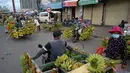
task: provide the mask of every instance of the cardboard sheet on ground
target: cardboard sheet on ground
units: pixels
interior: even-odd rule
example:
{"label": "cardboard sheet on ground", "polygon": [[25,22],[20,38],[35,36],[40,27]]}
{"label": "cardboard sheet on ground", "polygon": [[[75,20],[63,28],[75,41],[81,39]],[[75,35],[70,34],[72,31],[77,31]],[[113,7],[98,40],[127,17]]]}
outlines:
{"label": "cardboard sheet on ground", "polygon": [[88,69],[87,71],[88,65],[86,64],[76,69],[69,72],[67,73],[89,73]]}

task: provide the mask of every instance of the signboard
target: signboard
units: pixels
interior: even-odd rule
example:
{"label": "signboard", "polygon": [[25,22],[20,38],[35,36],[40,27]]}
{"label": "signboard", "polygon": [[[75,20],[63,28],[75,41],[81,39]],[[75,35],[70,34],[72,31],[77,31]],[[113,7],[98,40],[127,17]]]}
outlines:
{"label": "signboard", "polygon": [[47,7],[46,10],[49,14],[52,10],[52,8],[51,7]]}
{"label": "signboard", "polygon": [[77,6],[77,1],[73,2],[63,2],[63,6],[66,7]]}
{"label": "signboard", "polygon": [[79,5],[86,5],[93,4],[97,4],[98,2],[98,0],[80,0],[79,3]]}

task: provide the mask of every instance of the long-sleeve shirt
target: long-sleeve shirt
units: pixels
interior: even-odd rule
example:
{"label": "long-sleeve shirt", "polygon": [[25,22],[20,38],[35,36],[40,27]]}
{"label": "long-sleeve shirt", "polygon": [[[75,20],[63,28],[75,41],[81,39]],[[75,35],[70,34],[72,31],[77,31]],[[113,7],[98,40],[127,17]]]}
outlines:
{"label": "long-sleeve shirt", "polygon": [[[45,45],[45,48],[51,52],[50,58],[52,61],[56,60],[57,56],[60,56],[65,53],[66,49],[66,48],[70,50],[71,50],[73,49],[69,46],[67,44],[65,41],[57,40],[53,40],[55,41],[49,42]],[[38,58],[42,55],[45,54],[45,50],[43,49],[41,49],[36,55],[36,56],[31,59],[35,59],[34,60]],[[64,42],[64,43],[63,44],[63,42]]]}
{"label": "long-sleeve shirt", "polygon": [[127,52],[126,43],[123,37],[120,36],[118,39],[115,39],[112,37],[109,39],[108,46],[106,50],[105,49],[106,57],[107,57],[111,59],[118,60],[122,60],[122,64],[126,64],[127,63],[126,60],[127,56]]}

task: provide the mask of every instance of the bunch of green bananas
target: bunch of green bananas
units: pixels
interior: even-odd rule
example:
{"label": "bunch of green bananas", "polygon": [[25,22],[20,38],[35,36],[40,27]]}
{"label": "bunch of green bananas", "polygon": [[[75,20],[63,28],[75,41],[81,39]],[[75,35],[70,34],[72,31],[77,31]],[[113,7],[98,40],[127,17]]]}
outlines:
{"label": "bunch of green bananas", "polygon": [[71,28],[67,28],[69,29],[64,30],[63,35],[65,39],[71,38],[73,35],[73,29]]}
{"label": "bunch of green bananas", "polygon": [[92,73],[100,73],[104,72],[105,61],[103,57],[97,54],[92,54],[87,58],[88,66],[88,70]]}
{"label": "bunch of green bananas", "polygon": [[116,65],[121,63],[121,61],[119,60],[114,60],[106,58],[105,59],[105,65],[110,66],[114,68],[116,68]]}
{"label": "bunch of green bananas", "polygon": [[60,66],[61,63],[69,58],[66,54],[61,55],[63,56],[58,56],[55,62],[56,67],[57,66]]}
{"label": "bunch of green bananas", "polygon": [[27,61],[24,55],[20,57],[21,63],[22,64],[20,64],[23,69],[23,72],[26,73],[29,67],[27,65]]}
{"label": "bunch of green bananas", "polygon": [[66,70],[68,71],[73,69],[72,68],[73,64],[77,61],[73,61],[75,60],[68,58],[70,59],[68,59],[61,64],[61,67]]}
{"label": "bunch of green bananas", "polygon": [[78,54],[75,53],[68,50],[64,53],[69,57],[77,56]]}
{"label": "bunch of green bananas", "polygon": [[107,48],[109,39],[108,40],[105,36],[104,39],[102,41],[102,46],[105,48]]}
{"label": "bunch of green bananas", "polygon": [[83,32],[81,34],[79,39],[82,40],[86,40],[90,38],[93,34],[94,28],[93,26],[89,26],[88,28],[83,29]]}

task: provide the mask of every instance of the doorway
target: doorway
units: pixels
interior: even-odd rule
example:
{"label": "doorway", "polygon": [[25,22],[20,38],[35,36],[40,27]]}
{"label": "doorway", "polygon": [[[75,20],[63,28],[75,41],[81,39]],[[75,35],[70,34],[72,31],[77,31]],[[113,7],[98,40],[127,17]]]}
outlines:
{"label": "doorway", "polygon": [[72,7],[72,11],[71,18],[75,18],[75,7]]}

